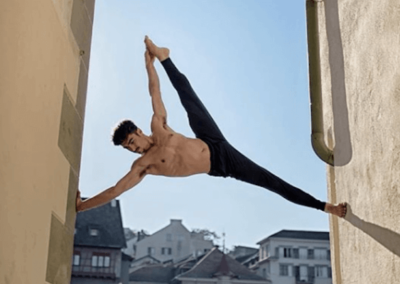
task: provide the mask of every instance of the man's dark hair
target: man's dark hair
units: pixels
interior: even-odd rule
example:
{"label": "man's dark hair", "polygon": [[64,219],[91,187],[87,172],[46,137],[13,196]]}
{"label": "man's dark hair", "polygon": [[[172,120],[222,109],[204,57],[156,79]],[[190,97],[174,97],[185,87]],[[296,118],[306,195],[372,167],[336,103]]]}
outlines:
{"label": "man's dark hair", "polygon": [[129,120],[125,120],[121,122],[120,122],[118,126],[114,129],[114,133],[112,137],[113,144],[117,146],[122,144],[122,142],[126,139],[128,135],[136,131],[137,130],[137,126],[131,121]]}

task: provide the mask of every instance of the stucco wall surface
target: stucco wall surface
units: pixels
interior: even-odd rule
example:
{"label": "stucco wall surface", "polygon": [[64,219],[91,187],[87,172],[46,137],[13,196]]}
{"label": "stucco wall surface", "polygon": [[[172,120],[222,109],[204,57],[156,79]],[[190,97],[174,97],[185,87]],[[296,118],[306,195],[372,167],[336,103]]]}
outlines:
{"label": "stucco wall surface", "polygon": [[[0,284],[39,283],[68,283],[70,278],[75,216],[75,199],[78,180],[83,126],[83,116],[85,89],[81,87],[82,78],[87,78],[86,71],[81,73],[82,59],[78,42],[71,28],[67,28],[73,20],[73,3],[76,10],[83,10],[78,6],[83,0],[70,0],[58,1],[57,7],[52,0],[14,0],[0,2],[0,115],[0,189],[1,195],[0,218]],[[94,1],[84,0],[94,5]],[[80,26],[87,32],[88,28]]]}
{"label": "stucco wall surface", "polygon": [[346,201],[349,205],[349,211],[345,219],[330,218],[333,277],[334,283],[400,283],[400,115],[400,0],[367,1],[363,0],[325,0],[319,4],[319,17],[322,87],[324,106],[324,128],[327,144],[331,145],[336,144],[334,151],[336,167],[327,166],[327,177],[330,200],[335,203]]}

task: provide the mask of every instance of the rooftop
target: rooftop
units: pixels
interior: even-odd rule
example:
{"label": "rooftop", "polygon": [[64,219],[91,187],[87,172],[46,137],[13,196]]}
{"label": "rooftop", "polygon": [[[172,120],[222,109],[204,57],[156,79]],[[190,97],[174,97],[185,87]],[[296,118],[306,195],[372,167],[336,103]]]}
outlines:
{"label": "rooftop", "polygon": [[86,211],[81,212],[77,214],[75,227],[76,229],[76,233],[74,237],[74,245],[79,246],[105,247],[110,248],[122,248],[126,247],[126,244],[119,202],[118,200],[112,200],[112,201],[102,206]]}
{"label": "rooftop", "polygon": [[281,232],[276,233],[265,238],[257,243],[257,244],[261,244],[267,241],[268,239],[273,238],[286,238],[297,239],[318,240],[324,240],[329,241],[329,232],[311,231],[306,231],[284,230],[279,231]]}

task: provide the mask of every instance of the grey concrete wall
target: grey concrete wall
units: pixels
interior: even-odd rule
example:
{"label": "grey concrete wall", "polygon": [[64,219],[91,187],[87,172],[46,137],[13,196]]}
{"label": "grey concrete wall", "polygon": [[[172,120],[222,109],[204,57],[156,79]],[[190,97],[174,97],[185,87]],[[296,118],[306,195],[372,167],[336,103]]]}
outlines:
{"label": "grey concrete wall", "polygon": [[[345,219],[330,218],[333,273],[334,283],[400,283],[400,154],[400,33],[400,2],[396,0],[368,1],[359,0],[326,0],[320,4],[319,15],[320,39],[321,49],[325,136],[328,144],[335,147],[334,154],[339,161],[336,167],[327,167],[329,196],[331,203],[348,201],[350,210]],[[349,162],[340,164],[340,160],[350,156]],[[340,144],[344,140],[348,141],[344,144]]]}

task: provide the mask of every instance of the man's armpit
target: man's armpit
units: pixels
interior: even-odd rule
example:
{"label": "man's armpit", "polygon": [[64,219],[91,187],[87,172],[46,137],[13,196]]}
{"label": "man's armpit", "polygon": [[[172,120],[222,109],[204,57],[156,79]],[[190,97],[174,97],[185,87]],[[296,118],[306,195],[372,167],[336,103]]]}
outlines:
{"label": "man's armpit", "polygon": [[153,132],[157,129],[166,129],[167,121],[165,116],[161,116],[153,115],[152,121],[151,124],[151,128]]}

